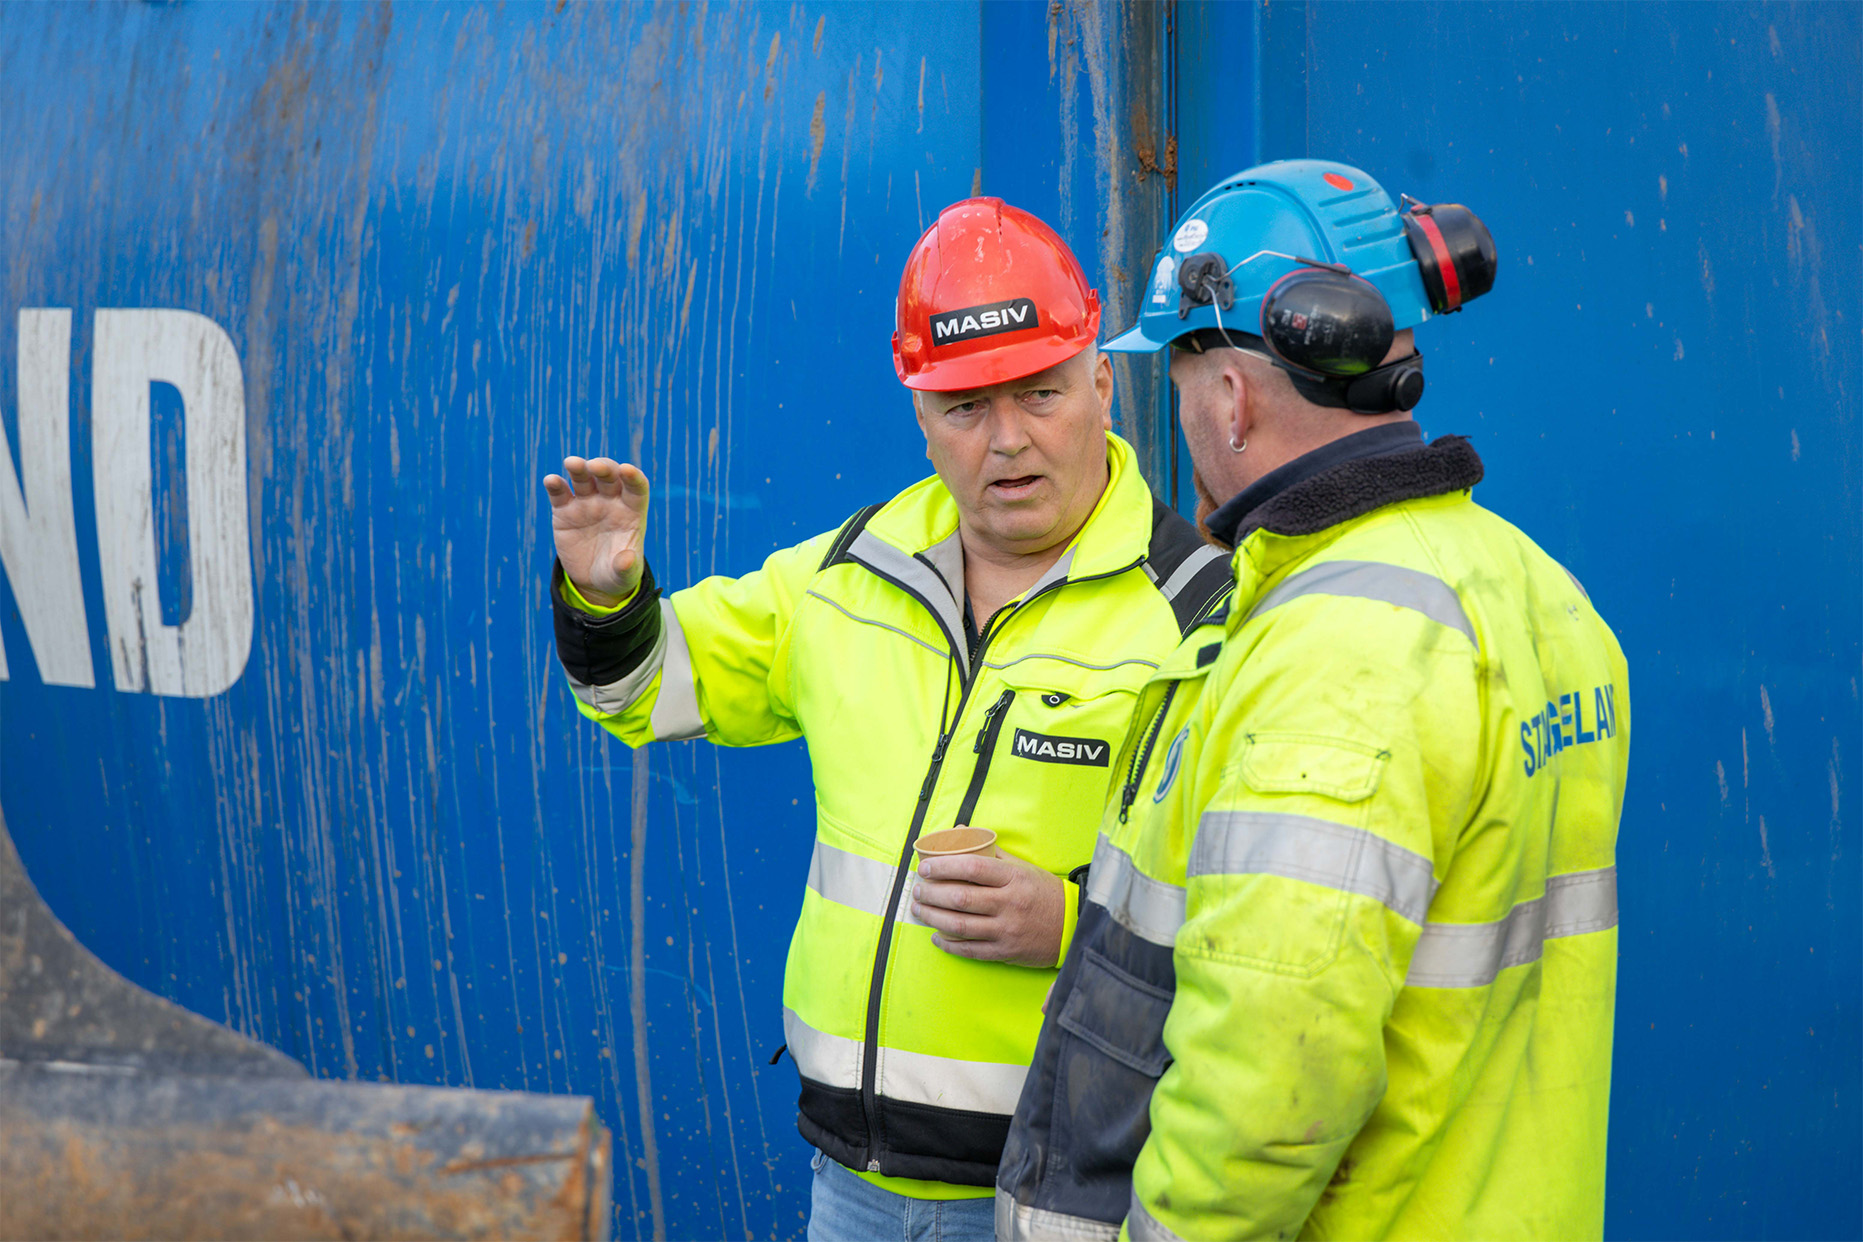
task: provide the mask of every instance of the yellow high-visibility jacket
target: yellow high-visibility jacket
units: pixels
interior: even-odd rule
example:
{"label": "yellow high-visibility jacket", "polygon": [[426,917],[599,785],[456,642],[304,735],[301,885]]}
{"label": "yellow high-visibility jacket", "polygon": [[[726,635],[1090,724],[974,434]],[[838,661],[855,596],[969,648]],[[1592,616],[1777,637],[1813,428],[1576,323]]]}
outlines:
{"label": "yellow high-visibility jacket", "polygon": [[1528,539],[1468,497],[1481,465],[1467,442],[1447,437],[1426,447],[1352,462],[1298,484],[1251,517],[1233,561],[1237,586],[1226,617],[1192,632],[1146,687],[1120,761],[1133,789],[1108,808],[1082,913],[1003,1160],[997,1203],[998,1237],[1136,1238],[1580,1238],[1601,1236],[1617,939],[1615,848],[1630,740],[1627,669],[1620,647],[1575,580]]}
{"label": "yellow high-visibility jacket", "polygon": [[[660,601],[649,581],[627,606],[594,616],[557,572],[557,645],[582,711],[629,744],[698,737],[740,747],[804,737],[812,765],[818,814],[813,857],[784,977],[784,1036],[802,1076],[799,1129],[832,1158],[891,1189],[924,1197],[988,1195],[1055,971],[956,958],[931,945],[931,929],[911,917],[909,896],[918,834],[963,823],[996,829],[1002,849],[1064,878],[1088,864],[1114,756],[1139,688],[1197,617],[1213,610],[1232,587],[1224,556],[1151,495],[1125,442],[1108,437],[1109,485],[1088,522],[1050,572],[983,626],[975,653],[964,639],[962,555],[954,499],[933,477],[816,538],[770,555],[761,569],[736,579],[712,577]],[[1070,884],[1066,935],[1072,936],[1077,890]]]}

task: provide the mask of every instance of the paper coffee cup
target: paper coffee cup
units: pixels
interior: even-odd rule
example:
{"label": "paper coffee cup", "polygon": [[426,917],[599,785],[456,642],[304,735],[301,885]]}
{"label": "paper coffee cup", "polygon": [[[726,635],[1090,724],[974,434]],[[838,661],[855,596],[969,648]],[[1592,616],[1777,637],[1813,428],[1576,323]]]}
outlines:
{"label": "paper coffee cup", "polygon": [[914,848],[921,859],[974,854],[999,857],[1000,852],[996,847],[996,833],[991,829],[970,827],[956,827],[921,835],[914,843]]}

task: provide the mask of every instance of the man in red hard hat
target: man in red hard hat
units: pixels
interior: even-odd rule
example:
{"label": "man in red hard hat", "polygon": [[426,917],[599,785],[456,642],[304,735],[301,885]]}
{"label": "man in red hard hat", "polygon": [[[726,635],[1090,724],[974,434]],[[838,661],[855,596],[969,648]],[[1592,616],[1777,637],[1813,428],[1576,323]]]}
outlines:
{"label": "man in red hard hat", "polygon": [[[725,746],[807,739],[819,811],[811,867],[785,979],[783,1030],[802,1079],[798,1126],[817,1151],[810,1238],[991,1237],[991,1184],[1039,1031],[1042,1001],[1067,946],[1102,804],[1138,688],[1189,627],[1219,606],[1230,586],[1224,559],[1147,489],[1130,446],[1111,432],[1112,370],[1096,346],[1101,307],[1072,252],[1043,222],[994,198],[951,205],[912,250],[901,282],[893,353],[937,474],[735,579],[713,577],[663,598],[642,555],[649,483],[637,466],[571,457],[546,481],[558,558],[553,584],[558,651],[583,713],[629,744],[703,737]],[[960,825],[993,830],[995,845],[981,854],[916,857],[920,837]]]}

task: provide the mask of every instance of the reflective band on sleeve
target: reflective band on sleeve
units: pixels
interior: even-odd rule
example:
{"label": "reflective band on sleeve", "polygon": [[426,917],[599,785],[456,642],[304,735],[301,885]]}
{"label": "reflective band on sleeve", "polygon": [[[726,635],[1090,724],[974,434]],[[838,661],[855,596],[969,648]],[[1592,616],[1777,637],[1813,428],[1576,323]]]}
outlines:
{"label": "reflective band on sleeve", "polygon": [[664,645],[661,684],[650,718],[655,741],[684,740],[704,737],[705,729],[696,698],[696,687],[688,645],[671,599],[663,598],[660,602]]}
{"label": "reflective band on sleeve", "polygon": [[1113,919],[1133,934],[1151,943],[1168,948],[1174,946],[1175,934],[1185,920],[1186,898],[1185,889],[1144,875],[1126,853],[1101,833],[1089,874],[1087,899],[1105,908]]}
{"label": "reflective band on sleeve", "polygon": [[1134,1190],[1131,1200],[1127,1219],[1125,1223],[1131,1238],[1136,1242],[1186,1242],[1180,1236],[1165,1227],[1152,1216]]}
{"label": "reflective band on sleeve", "polygon": [[1226,559],[1226,554],[1217,548],[1206,545],[1193,550],[1159,589],[1168,602],[1172,602],[1189,584],[1195,576],[1214,561]]}
{"label": "reflective band on sleeve", "polygon": [[590,685],[569,677],[571,687],[577,698],[597,711],[607,715],[619,714],[627,709],[644,693],[663,666],[667,645],[666,629],[663,625],[653,647],[640,665],[616,681],[602,685]]}
{"label": "reflective band on sleeve", "polygon": [[[876,860],[828,845],[817,839],[811,861],[807,885],[828,900],[859,910],[876,918],[884,917],[897,869],[892,863]],[[923,926],[923,922],[911,914],[911,893],[909,887],[903,894],[896,917],[897,921]]]}
{"label": "reflective band on sleeve", "polygon": [[[1015,1111],[1027,1073],[1026,1065],[968,1061],[880,1046],[875,1086],[883,1097],[904,1102],[1008,1116]],[[784,1030],[787,1047],[803,1076],[829,1087],[860,1088],[863,1041],[824,1033],[808,1025],[792,1009],[784,1007]]]}
{"label": "reflective band on sleeve", "polygon": [[1602,869],[1550,877],[1544,896],[1516,905],[1505,918],[1491,923],[1471,924],[1425,923],[1406,980],[1406,987],[1470,988],[1489,986],[1503,969],[1539,960],[1546,940],[1605,930],[1617,925],[1618,915],[1615,866]]}
{"label": "reflective band on sleeve", "polygon": [[1423,923],[1437,887],[1430,859],[1366,831],[1311,817],[1284,813],[1213,811],[1202,814],[1187,868],[1187,876],[1269,874],[1301,880],[1373,898],[1411,922]]}
{"label": "reflective band on sleeve", "polygon": [[1273,589],[1251,610],[1251,619],[1299,597],[1313,594],[1372,599],[1418,612],[1475,640],[1474,629],[1454,590],[1440,578],[1406,567],[1374,562],[1343,560],[1323,563],[1292,576]]}
{"label": "reflective band on sleeve", "polygon": [[1020,1204],[1008,1191],[998,1188],[995,1194],[995,1235],[998,1242],[1113,1242],[1119,1234],[1119,1222],[1110,1223]]}
{"label": "reflective band on sleeve", "polygon": [[927,564],[890,545],[864,529],[849,548],[850,558],[899,586],[921,600],[939,622],[952,649],[962,658],[967,649],[961,640],[962,627],[960,606],[951,589],[937,571]]}

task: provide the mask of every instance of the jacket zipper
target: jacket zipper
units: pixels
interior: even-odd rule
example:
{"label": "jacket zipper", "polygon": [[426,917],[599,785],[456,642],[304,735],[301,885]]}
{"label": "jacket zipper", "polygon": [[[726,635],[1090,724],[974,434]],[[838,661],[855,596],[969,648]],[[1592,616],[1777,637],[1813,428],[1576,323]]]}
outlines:
{"label": "jacket zipper", "polygon": [[978,756],[973,772],[953,824],[968,826],[989,770],[1002,725],[1015,694],[1014,689],[1005,689],[999,698],[987,709],[973,749]]}
{"label": "jacket zipper", "polygon": [[[880,1173],[877,1106],[878,1027],[885,975],[896,918],[915,843],[920,834],[946,753],[980,673],[991,640],[1007,623],[1007,618],[1041,596],[1069,582],[1087,582],[1115,576],[1144,563],[1142,557],[1129,564],[1105,573],[1074,579],[1058,579],[1013,607],[1000,610],[986,625],[963,682],[959,702],[949,730],[940,733],[919,794],[884,915],[871,976],[863,1043],[861,1099],[868,1134],[866,1171]],[[987,716],[983,729],[999,728],[1003,712],[993,705],[994,721]],[[1014,692],[1008,692],[996,702],[1005,709]],[[980,781],[973,773],[973,785],[980,789]],[[971,790],[967,790],[966,801],[971,801]]]}
{"label": "jacket zipper", "polygon": [[962,685],[959,702],[949,730],[940,733],[918,796],[884,915],[871,978],[864,1034],[861,1095],[868,1136],[866,1169],[870,1172],[880,1172],[877,1118],[877,1077],[878,1029],[886,966],[899,908],[915,842],[919,836],[950,741],[957,731],[991,638],[999,629],[993,617],[981,638],[969,674]]}
{"label": "jacket zipper", "polygon": [[1142,748],[1135,753],[1121,797],[1119,821],[1122,825],[1126,823],[1131,805],[1135,800],[1142,777],[1158,739],[1180,681],[1172,681],[1168,686],[1151,724],[1148,735]]}

